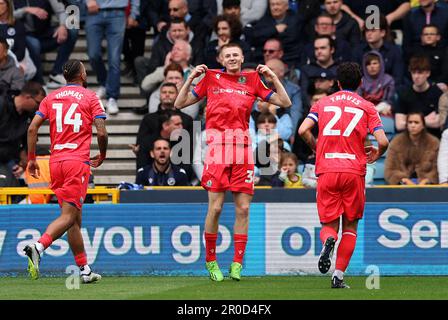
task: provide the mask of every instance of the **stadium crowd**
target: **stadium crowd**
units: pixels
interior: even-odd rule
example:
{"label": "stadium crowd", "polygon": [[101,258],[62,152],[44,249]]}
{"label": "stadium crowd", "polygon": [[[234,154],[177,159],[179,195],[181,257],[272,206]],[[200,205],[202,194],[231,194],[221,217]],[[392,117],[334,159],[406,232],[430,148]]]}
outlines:
{"label": "stadium crowd", "polygon": [[[315,101],[338,90],[335,71],[340,62],[357,61],[363,69],[363,82],[357,93],[374,104],[384,121],[393,125],[386,133],[393,139],[385,160],[384,184],[447,184],[448,178],[448,1],[437,0],[125,0],[0,0],[0,186],[16,186],[26,167],[26,127],[43,97],[42,88],[48,91],[65,85],[61,67],[69,58],[76,44],[79,29],[67,27],[67,5],[75,5],[80,8],[82,28],[86,28],[87,54],[99,85],[97,96],[106,99],[105,107],[108,114],[119,117],[120,77],[125,76],[132,80],[148,103],[133,111],[143,116],[132,150],[136,156],[136,183],[144,185],[197,185],[202,175],[205,133],[193,131],[193,121],[200,121],[203,130],[206,114],[204,100],[179,111],[174,108],[174,102],[180,89],[194,67],[203,63],[212,68],[221,68],[219,51],[223,45],[232,42],[240,45],[244,53],[243,71],[253,71],[259,63],[268,65],[283,83],[292,103],[291,109],[283,109],[263,101],[256,101],[250,119],[250,133],[255,154],[262,149],[277,164],[269,173],[263,160],[256,157],[256,185],[269,185],[289,188],[298,186],[315,187],[314,154],[298,136],[297,129]],[[185,138],[178,129],[184,129],[194,138],[187,142],[192,151],[185,162],[178,165],[170,164],[170,151]],[[48,78],[44,79],[42,53],[55,52],[56,58]],[[145,55],[145,41],[149,30],[153,39],[150,58]],[[381,15],[374,19],[365,9],[370,5],[378,5]],[[366,183],[372,186],[376,167],[368,165]],[[102,58],[102,39],[107,43],[107,68]]]}

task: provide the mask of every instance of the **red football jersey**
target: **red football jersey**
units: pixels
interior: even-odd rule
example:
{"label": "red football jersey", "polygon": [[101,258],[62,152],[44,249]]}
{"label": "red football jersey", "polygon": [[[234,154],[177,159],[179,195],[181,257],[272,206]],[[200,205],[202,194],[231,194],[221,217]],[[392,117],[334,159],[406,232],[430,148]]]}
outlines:
{"label": "red football jersey", "polygon": [[364,147],[367,135],[379,129],[383,129],[380,117],[374,105],[353,92],[343,90],[324,98],[320,99],[317,103],[313,105],[307,117],[318,123],[319,131],[316,154],[316,175],[328,172],[347,172],[361,175],[365,175],[366,171],[366,155]]}
{"label": "red football jersey", "polygon": [[260,77],[259,73],[255,71],[249,72],[243,72],[237,75],[232,75],[220,70],[207,70],[203,78],[191,92],[200,99],[207,96],[206,120],[207,143],[219,143],[250,144],[249,125],[250,116],[254,102],[258,96],[267,102],[273,93],[273,91],[265,86]]}
{"label": "red football jersey", "polygon": [[79,85],[67,85],[51,93],[42,101],[36,114],[49,121],[50,129],[51,151],[50,162],[54,162],[64,160],[76,160],[88,162],[90,158],[90,148],[92,133],[92,125],[95,118],[106,118],[105,110],[95,93]]}

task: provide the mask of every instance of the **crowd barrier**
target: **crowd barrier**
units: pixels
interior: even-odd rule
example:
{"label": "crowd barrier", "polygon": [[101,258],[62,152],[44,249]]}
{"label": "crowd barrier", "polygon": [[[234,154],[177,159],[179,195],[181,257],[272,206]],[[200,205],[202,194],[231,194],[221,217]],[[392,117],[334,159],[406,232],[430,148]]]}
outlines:
{"label": "crowd barrier", "polygon": [[[83,207],[83,234],[89,264],[104,275],[182,275],[205,276],[203,226],[208,203],[202,200],[205,192],[194,190],[171,191],[172,202],[161,201],[164,190],[143,191],[154,203],[88,204]],[[383,275],[448,275],[448,188],[401,189],[406,196],[398,198],[393,195],[399,190],[392,188],[378,190],[367,190],[367,202],[364,216],[359,225],[357,246],[347,273],[353,275],[368,275],[373,269]],[[282,201],[272,201],[267,194],[278,192],[274,190],[258,190],[251,208],[247,251],[244,263],[244,275],[252,276],[273,275],[318,274],[317,261],[321,248],[319,237],[320,225],[318,220],[313,190],[277,191],[284,195]],[[24,246],[37,240],[46,227],[59,213],[58,205],[9,205],[0,207],[0,275],[25,273],[27,262],[22,251]],[[220,223],[217,251],[219,263],[225,271],[233,258],[233,233],[234,207],[230,201],[225,203]],[[45,251],[41,266],[44,275],[64,274],[66,266],[75,264],[65,235]],[[142,191],[127,191],[121,193],[120,200],[129,201],[132,195]],[[189,201],[175,203],[183,197],[188,197]],[[198,195],[196,200],[189,192]]]}

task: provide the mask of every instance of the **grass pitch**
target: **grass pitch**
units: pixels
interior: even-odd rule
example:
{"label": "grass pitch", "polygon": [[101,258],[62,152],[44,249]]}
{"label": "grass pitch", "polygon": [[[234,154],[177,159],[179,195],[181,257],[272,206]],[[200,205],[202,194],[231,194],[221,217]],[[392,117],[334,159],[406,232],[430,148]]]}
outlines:
{"label": "grass pitch", "polygon": [[282,276],[244,277],[240,283],[226,278],[222,283],[215,283],[204,277],[157,276],[149,277],[105,277],[98,283],[85,285],[81,284],[79,290],[67,290],[65,283],[67,278],[59,277],[44,277],[34,281],[24,277],[0,277],[0,299],[5,300],[26,299],[58,299],[67,300],[84,299],[100,300],[104,299],[135,300],[231,300],[312,300],[335,299],[352,300],[365,299],[369,300],[386,299],[429,299],[433,300],[448,299],[448,277],[380,277],[380,289],[376,290],[366,289],[366,277],[346,277],[346,281],[352,289],[342,290],[330,289],[330,277],[304,276]]}

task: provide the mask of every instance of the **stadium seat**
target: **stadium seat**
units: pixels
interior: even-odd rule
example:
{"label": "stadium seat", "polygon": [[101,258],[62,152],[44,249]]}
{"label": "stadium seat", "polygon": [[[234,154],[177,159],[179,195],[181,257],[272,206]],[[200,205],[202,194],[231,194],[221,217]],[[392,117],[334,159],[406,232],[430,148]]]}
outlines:
{"label": "stadium seat", "polygon": [[374,176],[374,185],[382,185],[386,184],[384,177],[384,166],[385,160],[384,156],[382,157],[376,161],[376,168]]}
{"label": "stadium seat", "polygon": [[395,134],[395,124],[394,119],[390,117],[386,117],[382,116],[381,118],[386,135],[387,134]]}

